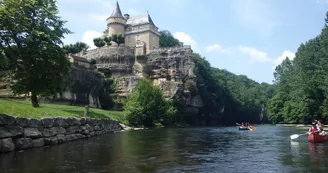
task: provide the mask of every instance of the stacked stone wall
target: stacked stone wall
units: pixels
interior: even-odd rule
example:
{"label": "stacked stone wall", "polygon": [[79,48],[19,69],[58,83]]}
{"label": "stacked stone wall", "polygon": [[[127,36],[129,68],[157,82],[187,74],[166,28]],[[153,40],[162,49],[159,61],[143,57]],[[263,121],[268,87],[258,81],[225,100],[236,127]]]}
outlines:
{"label": "stacked stone wall", "polygon": [[16,118],[8,115],[0,114],[0,153],[26,149],[46,146],[58,144],[75,140],[79,139],[88,138],[97,135],[109,133],[112,133],[123,130],[122,126],[120,125],[119,121],[114,120],[100,119],[92,119],[64,118],[46,118],[39,120],[35,119],[21,118]]}

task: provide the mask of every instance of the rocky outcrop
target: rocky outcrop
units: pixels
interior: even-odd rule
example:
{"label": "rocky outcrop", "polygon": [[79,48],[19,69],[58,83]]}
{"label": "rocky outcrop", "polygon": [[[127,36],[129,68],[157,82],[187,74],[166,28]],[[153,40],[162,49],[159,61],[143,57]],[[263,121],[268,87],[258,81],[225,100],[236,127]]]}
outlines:
{"label": "rocky outcrop", "polygon": [[4,114],[0,114],[0,152],[8,152],[12,151],[45,146],[50,145],[58,144],[70,141],[84,138],[88,138],[93,136],[107,133],[111,133],[119,131],[126,129],[126,127],[122,127],[119,122],[119,121],[103,119],[88,119],[66,118],[47,118],[39,120],[33,119],[19,118],[15,118]]}
{"label": "rocky outcrop", "polygon": [[[131,92],[138,82],[140,78],[148,78],[153,81],[153,85],[158,86],[162,89],[163,95],[167,98],[178,98],[183,101],[192,112],[196,112],[203,104],[201,99],[193,89],[196,88],[196,77],[194,73],[195,64],[192,58],[192,50],[190,46],[178,47],[152,50],[147,54],[141,55],[139,54],[135,55],[135,48],[127,47],[105,46],[103,47],[76,54],[77,56],[96,60],[95,68],[99,71],[109,74],[115,79],[117,95],[124,97]],[[70,84],[66,84],[70,89],[65,92],[58,94],[56,98],[51,98],[43,101],[54,103],[58,102],[73,105],[89,105],[93,107],[100,107],[99,98],[100,91],[103,85],[103,79],[101,75],[95,71],[86,69],[72,68]],[[2,81],[8,81],[9,79],[5,77]],[[1,88],[1,73],[0,75],[0,86]]]}

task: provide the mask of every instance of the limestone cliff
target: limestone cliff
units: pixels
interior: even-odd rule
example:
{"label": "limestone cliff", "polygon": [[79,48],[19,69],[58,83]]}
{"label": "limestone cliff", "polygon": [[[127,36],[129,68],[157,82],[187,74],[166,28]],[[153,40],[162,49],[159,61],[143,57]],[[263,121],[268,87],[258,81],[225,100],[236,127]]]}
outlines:
{"label": "limestone cliff", "polygon": [[111,74],[112,77],[116,79],[117,85],[116,93],[121,96],[125,96],[132,91],[137,84],[139,78],[148,78],[153,81],[153,85],[158,86],[162,89],[163,95],[167,98],[178,98],[183,101],[186,106],[196,108],[193,112],[197,111],[203,105],[202,101],[196,91],[190,92],[191,88],[196,88],[196,83],[195,79],[196,77],[193,72],[195,65],[191,57],[192,53],[192,50],[190,46],[178,47],[152,50],[147,54],[140,55],[135,49],[128,47],[108,47],[107,46],[100,48],[82,53],[77,54],[78,56],[95,59],[97,63],[96,68],[100,71]]}
{"label": "limestone cliff", "polygon": [[[148,54],[140,54],[136,53],[136,49],[129,47],[105,46],[103,47],[76,54],[78,56],[96,60],[95,69],[106,74],[110,74],[112,78],[115,78],[116,84],[116,90],[117,94],[123,97],[130,93],[137,84],[140,78],[148,78],[153,81],[153,85],[158,86],[162,89],[164,97],[179,100],[186,108],[186,112],[196,113],[203,105],[202,101],[198,94],[196,84],[196,77],[194,73],[195,64],[192,58],[192,50],[190,46],[160,49],[151,50]],[[72,68],[71,77],[71,83],[66,92],[60,94],[55,98],[49,100],[52,101],[66,101],[67,104],[80,105],[89,104],[95,107],[100,107],[99,98],[99,94],[103,83],[103,79],[101,75],[93,70],[87,69]],[[7,95],[10,93],[10,86],[11,80],[3,71],[0,75],[0,94]]]}

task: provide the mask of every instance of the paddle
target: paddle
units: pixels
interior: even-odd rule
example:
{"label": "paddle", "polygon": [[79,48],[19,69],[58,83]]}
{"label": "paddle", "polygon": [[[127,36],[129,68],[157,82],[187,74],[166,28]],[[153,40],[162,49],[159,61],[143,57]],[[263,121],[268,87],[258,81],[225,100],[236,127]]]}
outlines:
{"label": "paddle", "polygon": [[[292,140],[298,138],[300,136],[308,134],[308,132],[304,133],[306,134],[295,134],[290,136],[290,137]],[[317,131],[313,132],[311,133],[316,133]]]}
{"label": "paddle", "polygon": [[300,136],[308,134],[306,133],[304,134],[295,134],[290,136],[290,137],[292,140],[298,138]]}

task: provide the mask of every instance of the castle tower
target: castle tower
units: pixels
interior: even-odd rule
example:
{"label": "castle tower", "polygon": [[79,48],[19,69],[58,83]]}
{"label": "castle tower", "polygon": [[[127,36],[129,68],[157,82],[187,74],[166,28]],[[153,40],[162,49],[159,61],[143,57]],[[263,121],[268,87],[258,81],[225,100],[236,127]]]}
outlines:
{"label": "castle tower", "polygon": [[107,19],[107,29],[104,34],[105,35],[111,36],[113,34],[123,34],[124,36],[125,30],[126,19],[125,19],[122,14],[119,6],[118,1],[117,1],[113,11],[110,17],[108,18]]}

